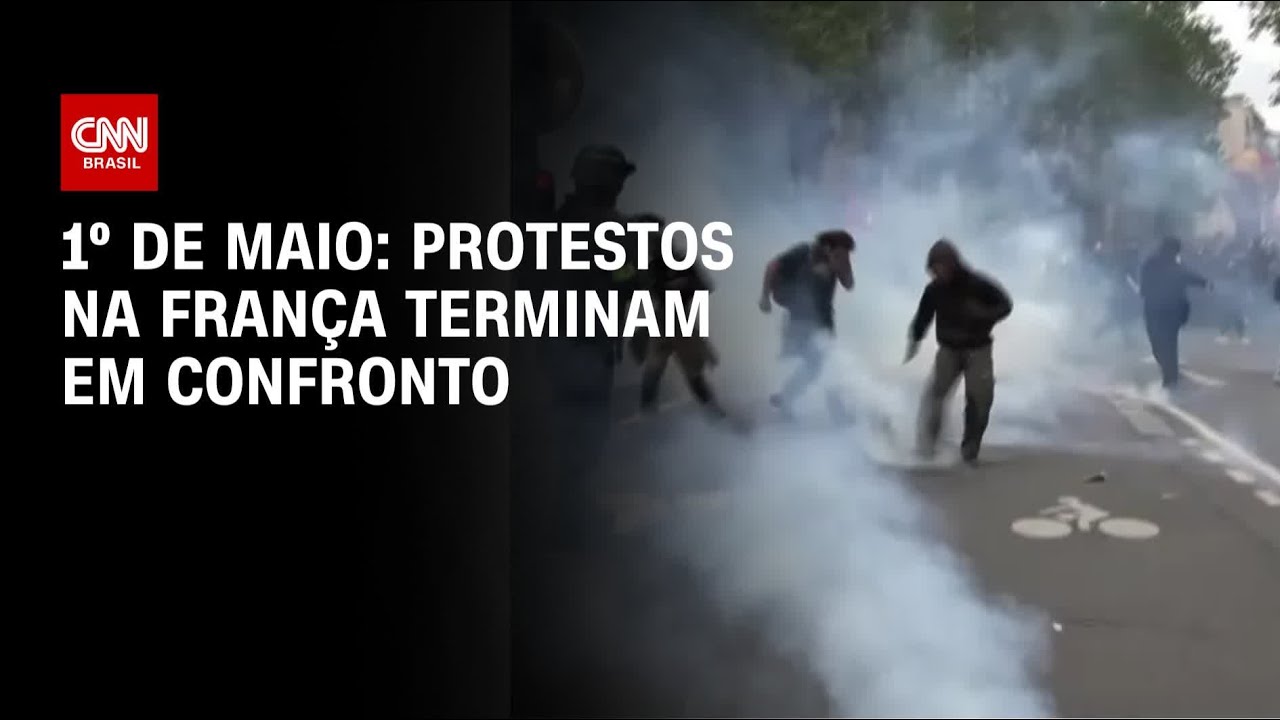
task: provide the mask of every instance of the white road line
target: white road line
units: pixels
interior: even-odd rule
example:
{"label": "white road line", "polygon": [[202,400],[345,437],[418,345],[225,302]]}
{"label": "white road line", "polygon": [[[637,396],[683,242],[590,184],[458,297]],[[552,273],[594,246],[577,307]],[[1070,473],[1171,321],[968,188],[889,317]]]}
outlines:
{"label": "white road line", "polygon": [[1213,450],[1206,449],[1199,452],[1200,457],[1207,462],[1211,464],[1225,464],[1225,458],[1219,453]]}
{"label": "white road line", "polygon": [[[1216,431],[1207,423],[1185,410],[1166,402],[1149,399],[1144,399],[1148,404],[1158,408],[1181,421],[1205,441],[1217,447],[1228,456],[1244,465],[1257,476],[1270,481],[1280,487],[1280,470],[1236,444]],[[1118,392],[1127,397],[1137,399],[1143,399],[1131,390],[1119,388]]]}
{"label": "white road line", "polygon": [[1280,493],[1269,490],[1259,490],[1254,493],[1261,501],[1271,507],[1280,507]]}
{"label": "white road line", "polygon": [[1112,403],[1120,413],[1136,431],[1143,435],[1168,438],[1174,437],[1176,435],[1166,422],[1146,409],[1141,403],[1112,398]]}
{"label": "white road line", "polygon": [[[1224,380],[1196,372],[1189,369],[1184,365],[1180,367],[1181,374],[1196,383],[1211,388],[1221,388],[1227,384]],[[1151,365],[1155,365],[1155,360],[1149,357],[1144,359],[1144,362]]]}
{"label": "white road line", "polygon": [[1255,480],[1252,475],[1245,471],[1237,468],[1229,468],[1225,470],[1228,477],[1239,484],[1250,485],[1254,484]]}
{"label": "white road line", "polygon": [[1225,386],[1225,381],[1205,375],[1200,374],[1184,368],[1181,371],[1183,375],[1195,382],[1207,387],[1216,388],[1220,388]]}

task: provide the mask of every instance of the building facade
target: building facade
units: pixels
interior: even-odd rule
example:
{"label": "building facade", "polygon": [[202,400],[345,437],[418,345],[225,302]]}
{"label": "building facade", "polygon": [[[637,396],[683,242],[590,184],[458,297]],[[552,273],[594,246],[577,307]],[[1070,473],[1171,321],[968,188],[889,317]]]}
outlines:
{"label": "building facade", "polygon": [[1277,192],[1280,181],[1276,160],[1280,143],[1277,134],[1268,129],[1265,122],[1249,100],[1240,94],[1224,99],[1224,115],[1217,128],[1221,159],[1227,172],[1217,200],[1209,212],[1201,216],[1196,232],[1200,244],[1212,247],[1230,243],[1250,243],[1260,238],[1275,244],[1280,230],[1280,196]]}

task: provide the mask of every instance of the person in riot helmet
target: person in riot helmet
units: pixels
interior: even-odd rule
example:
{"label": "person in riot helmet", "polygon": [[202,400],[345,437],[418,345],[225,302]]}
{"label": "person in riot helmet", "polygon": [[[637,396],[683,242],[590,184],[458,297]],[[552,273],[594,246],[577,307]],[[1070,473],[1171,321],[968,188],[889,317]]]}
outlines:
{"label": "person in riot helmet", "polygon": [[1185,268],[1181,262],[1182,242],[1170,235],[1162,241],[1155,252],[1143,263],[1140,273],[1140,291],[1143,299],[1144,319],[1152,353],[1161,371],[1162,385],[1167,389],[1177,388],[1180,377],[1179,350],[1179,334],[1190,318],[1191,305],[1186,292],[1191,287],[1211,289],[1210,283],[1202,276]]}
{"label": "person in riot helmet", "polygon": [[783,333],[783,356],[799,358],[801,365],[778,392],[770,398],[771,405],[787,411],[791,404],[821,373],[826,355],[821,345],[821,338],[834,336],[834,296],[837,281],[845,290],[852,290],[854,286],[851,258],[856,246],[854,238],[846,230],[829,230],[818,234],[812,242],[799,244],[773,259],[766,268],[759,305],[762,312],[769,313],[774,302],[788,310]]}
{"label": "person in riot helmet", "polygon": [[[642,412],[653,412],[656,408],[657,397],[662,377],[670,358],[676,357],[692,395],[714,418],[723,419],[728,416],[718,402],[706,378],[706,371],[718,364],[718,358],[712,345],[705,337],[646,338],[642,349],[634,353],[642,358],[643,370],[640,393],[640,407]],[[692,301],[695,292],[702,290],[713,291],[713,286],[697,263],[686,269],[678,270],[668,267],[662,255],[660,243],[651,244],[649,271],[645,275],[645,288],[653,293],[654,308],[665,308],[664,293],[679,290],[686,304]],[[665,223],[664,218],[651,214],[643,214],[635,217],[635,222],[656,224],[661,228]],[[682,248],[675,248],[674,255],[683,255]]]}
{"label": "person in riot helmet", "polygon": [[922,399],[919,423],[918,449],[923,457],[933,457],[941,430],[945,402],[963,375],[965,390],[964,425],[961,446],[962,459],[971,464],[977,461],[994,400],[993,328],[1012,313],[1012,302],[1006,291],[992,279],[970,268],[952,242],[944,238],[937,241],[927,253],[926,268],[933,278],[924,290],[910,327],[906,363],[914,358],[930,324],[934,324],[938,348],[933,369]]}
{"label": "person in riot helmet", "polygon": [[[554,395],[557,445],[560,462],[560,486],[555,505],[556,528],[568,542],[580,547],[588,541],[596,516],[592,503],[590,477],[598,468],[608,437],[616,360],[616,341],[606,336],[553,339],[548,360]],[[572,166],[573,191],[568,194],[557,213],[557,221],[588,223],[592,230],[604,222],[627,223],[627,218],[616,207],[626,181],[637,169],[617,147],[604,145],[582,147]],[[593,266],[590,270],[560,271],[557,284],[561,289],[605,291],[617,288],[621,278]]]}

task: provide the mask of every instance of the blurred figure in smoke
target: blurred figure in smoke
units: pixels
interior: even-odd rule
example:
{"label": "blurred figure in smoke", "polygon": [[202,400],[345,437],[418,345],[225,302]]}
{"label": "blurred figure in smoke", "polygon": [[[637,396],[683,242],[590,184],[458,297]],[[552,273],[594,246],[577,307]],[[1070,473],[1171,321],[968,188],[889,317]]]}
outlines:
{"label": "blurred figure in smoke", "polygon": [[1189,320],[1191,307],[1186,291],[1193,286],[1210,290],[1210,284],[1205,278],[1183,267],[1181,260],[1182,241],[1168,236],[1143,264],[1140,273],[1140,289],[1143,300],[1145,325],[1154,358],[1160,367],[1163,388],[1176,389],[1180,377],[1179,352],[1179,333]]}
{"label": "blurred figure in smoke", "polygon": [[818,95],[796,111],[791,121],[788,134],[791,177],[798,191],[803,191],[805,183],[816,183],[821,182],[825,155],[836,134],[832,121],[831,101]]}
{"label": "blurred figure in smoke", "polygon": [[1012,302],[1006,291],[995,281],[969,268],[952,242],[944,238],[936,242],[928,252],[926,267],[932,278],[923,293],[910,327],[906,361],[913,359],[931,323],[935,324],[938,349],[933,370],[922,400],[919,423],[919,453],[926,458],[933,457],[941,430],[944,406],[962,375],[965,387],[964,426],[961,445],[962,459],[971,464],[977,461],[994,399],[993,328],[1012,313]]}
{"label": "blurred figure in smoke", "polygon": [[[773,259],[766,268],[759,306],[763,313],[770,313],[774,301],[788,311],[783,333],[783,356],[799,358],[800,365],[781,390],[769,398],[772,405],[788,413],[794,400],[818,378],[825,362],[826,350],[822,345],[822,339],[834,336],[834,300],[836,281],[848,291],[855,285],[850,258],[855,249],[855,239],[845,230],[828,230],[819,234],[813,242],[799,244]],[[834,397],[829,397],[829,404],[835,415],[844,412]]]}
{"label": "blurred figure in smoke", "polygon": [[[651,413],[655,410],[660,383],[668,363],[674,355],[679,365],[691,392],[701,405],[715,418],[722,419],[728,417],[718,402],[705,376],[706,371],[717,364],[718,359],[714,349],[706,337],[691,336],[687,337],[662,337],[646,339],[644,349],[635,354],[642,356],[643,368],[640,395],[641,412]],[[653,293],[653,304],[660,314],[666,306],[665,295],[668,291],[680,291],[687,312],[696,292],[700,290],[712,291],[712,285],[696,263],[683,271],[670,268],[665,262],[659,243],[653,243],[651,249],[647,289]],[[660,228],[666,223],[660,216],[644,214],[636,217],[636,222],[657,224]],[[684,256],[684,247],[673,247],[672,256]],[[665,320],[659,316],[658,322],[665,325]]]}
{"label": "blurred figure in smoke", "polygon": [[[1278,304],[1280,304],[1280,275],[1277,275],[1273,282],[1272,292],[1273,300]],[[1280,387],[1280,359],[1277,362],[1277,368],[1273,378],[1273,382]]]}
{"label": "blurred figure in smoke", "polygon": [[[1243,250],[1235,244],[1228,244],[1220,249],[1216,258],[1213,258],[1212,266],[1220,283],[1213,305],[1216,311],[1219,334],[1215,341],[1221,344],[1227,344],[1233,338],[1244,344],[1248,344],[1246,313],[1246,304],[1247,292],[1241,292],[1242,287],[1247,290],[1249,282],[1247,277],[1248,263],[1251,258],[1249,247]],[[1223,292],[1224,287],[1231,288],[1227,292]]]}
{"label": "blurred figure in smoke", "polygon": [[1271,279],[1273,271],[1280,259],[1277,255],[1275,245],[1264,236],[1256,239],[1251,245],[1248,255],[1248,275],[1249,279],[1248,306],[1251,315],[1259,311],[1270,312]]}
{"label": "blurred figure in smoke", "polygon": [[1137,279],[1138,263],[1126,245],[1119,245],[1109,251],[1099,242],[1094,245],[1094,259],[1100,270],[1110,283],[1104,317],[1094,333],[1094,338],[1098,339],[1111,330],[1119,331],[1125,348],[1131,348],[1133,337],[1132,331],[1138,323],[1140,302]]}
{"label": "blurred figure in smoke", "polygon": [[[596,337],[559,338],[552,340],[549,362],[555,396],[560,485],[555,507],[556,531],[564,534],[560,539],[576,548],[588,542],[596,515],[593,510],[590,480],[598,465],[607,440],[611,422],[610,401],[614,383],[616,340],[601,335]],[[610,146],[587,146],[577,154],[572,168],[573,192],[568,195],[557,214],[557,222],[580,222],[589,224],[593,232],[598,225],[610,221],[625,224],[628,218],[617,210],[617,201],[627,180],[637,169],[618,148]],[[616,287],[619,278],[594,266],[590,270],[560,272],[557,287],[564,290],[605,292]]]}
{"label": "blurred figure in smoke", "polygon": [[1276,251],[1272,243],[1268,242],[1266,237],[1260,235],[1251,244],[1248,254],[1248,270],[1251,282],[1256,288],[1265,289],[1267,286],[1272,267],[1276,261]]}

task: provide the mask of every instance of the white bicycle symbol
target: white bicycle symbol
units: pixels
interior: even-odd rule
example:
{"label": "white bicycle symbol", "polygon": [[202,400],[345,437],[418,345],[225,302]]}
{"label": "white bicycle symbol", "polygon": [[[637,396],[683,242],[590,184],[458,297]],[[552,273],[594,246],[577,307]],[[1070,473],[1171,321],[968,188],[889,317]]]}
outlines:
{"label": "white bicycle symbol", "polygon": [[1069,536],[1074,530],[1089,532],[1096,527],[1099,532],[1114,538],[1130,540],[1145,540],[1157,536],[1160,530],[1156,524],[1142,519],[1111,516],[1109,512],[1088,504],[1076,497],[1065,496],[1058,499],[1058,504],[1041,511],[1038,517],[1026,517],[1015,520],[1011,525],[1011,530],[1020,535],[1034,539],[1059,539]]}

